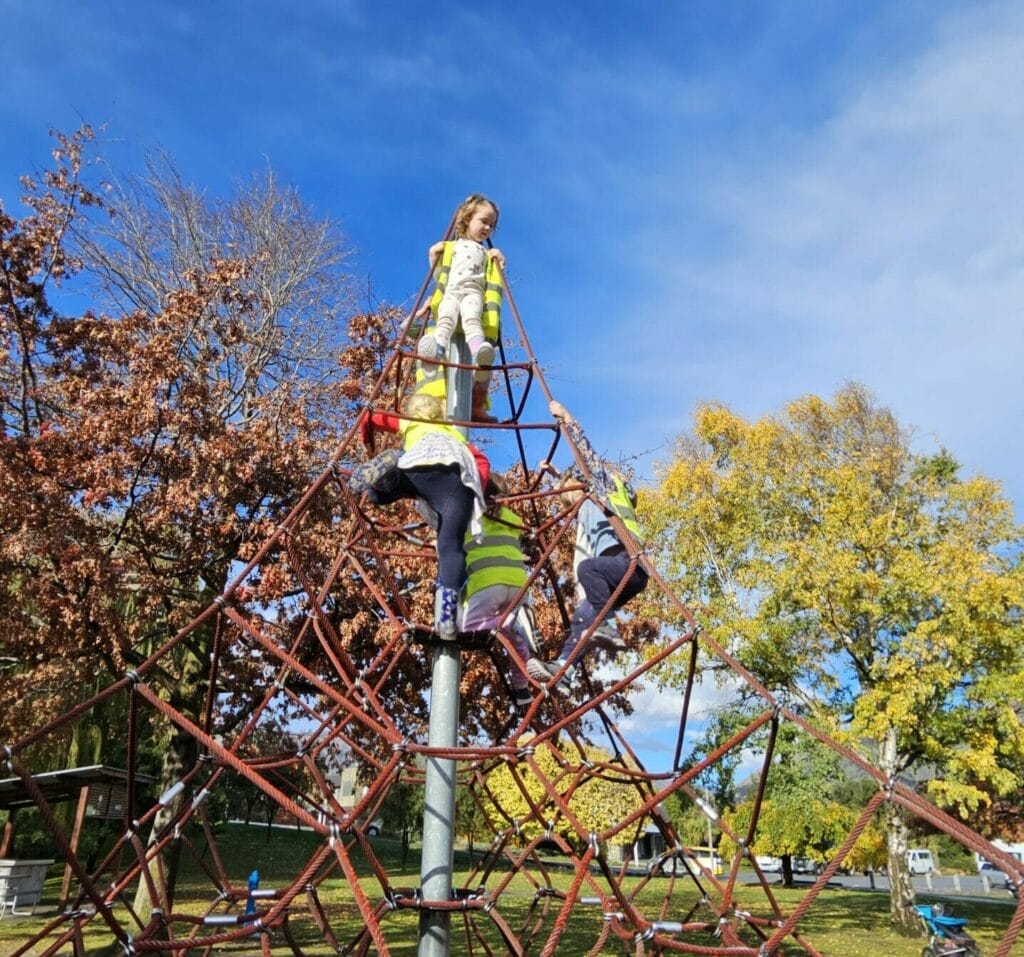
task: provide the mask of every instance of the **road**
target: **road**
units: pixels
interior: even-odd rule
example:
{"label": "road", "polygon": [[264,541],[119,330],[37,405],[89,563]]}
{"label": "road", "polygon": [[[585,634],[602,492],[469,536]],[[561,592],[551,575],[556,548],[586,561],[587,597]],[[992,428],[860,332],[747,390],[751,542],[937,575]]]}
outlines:
{"label": "road", "polygon": [[[994,882],[990,877],[979,875],[939,875],[913,876],[912,881],[917,894],[957,895],[1004,901],[1013,899],[1004,886],[1004,877],[996,873]],[[839,886],[850,889],[871,890],[888,893],[890,888],[886,875],[875,874],[873,878],[862,874],[835,875],[830,882],[830,886]],[[807,873],[793,876],[797,886],[810,884],[817,878]],[[740,869],[740,881],[756,881],[756,876],[752,870]],[[771,873],[765,875],[771,882],[781,882],[781,874]]]}

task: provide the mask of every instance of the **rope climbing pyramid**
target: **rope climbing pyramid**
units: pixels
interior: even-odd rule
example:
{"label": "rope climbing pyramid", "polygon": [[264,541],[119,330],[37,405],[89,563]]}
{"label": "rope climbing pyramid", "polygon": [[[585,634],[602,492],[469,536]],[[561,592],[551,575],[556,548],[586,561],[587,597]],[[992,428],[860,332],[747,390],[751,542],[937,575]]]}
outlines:
{"label": "rope climbing pyramid", "polygon": [[[1024,883],[1024,866],[783,704],[722,647],[708,637],[660,574],[636,534],[627,483],[596,460],[579,426],[554,400],[497,257],[488,255],[481,328],[488,347],[474,348],[458,330],[445,343],[437,312],[452,262],[443,245],[429,274],[335,458],[257,547],[223,592],[161,647],[94,697],[5,749],[7,768],[21,781],[78,882],[75,897],[14,953],[86,953],[98,933],[118,952],[405,953],[418,932],[421,953],[579,953],[820,954],[800,924],[880,807],[892,805],[938,829]],[[783,726],[841,756],[877,786],[823,870],[794,907],[783,907],[752,853],[778,733]],[[438,417],[419,415],[409,396],[428,396],[448,410],[443,426],[482,447],[495,478],[487,501],[497,545],[471,533],[465,544],[469,575],[517,568],[487,626],[452,625],[438,560],[451,533],[449,502],[394,492],[425,460],[416,460],[412,437],[437,435]],[[32,760],[92,710],[117,706],[124,713],[127,781],[123,832],[102,860],[87,866],[33,775]],[[225,866],[210,798],[240,782],[252,787],[316,837],[311,851],[288,882],[262,888]],[[678,677],[678,737],[670,767],[648,769],[619,726],[633,693],[670,667]],[[750,720],[716,749],[697,758],[686,751],[696,682],[709,663],[728,671],[760,705]],[[425,793],[424,860],[420,886],[397,886],[369,829],[398,787]],[[742,752],[759,763],[749,824],[739,833],[718,817],[698,790],[700,775]],[[151,808],[134,804],[141,730],[150,722],[166,727],[180,762],[176,781]],[[665,808],[669,799],[701,809],[736,849],[721,872],[682,839]],[[588,507],[620,570],[596,606],[579,553]],[[467,815],[491,835],[485,851],[453,886],[451,838]],[[171,853],[186,856],[209,880],[207,897],[177,896],[165,862]],[[352,762],[363,768],[365,788],[352,806],[341,806],[332,772]],[[638,602],[615,629],[614,611],[644,588],[671,611],[668,620],[652,621]],[[201,701],[173,703],[163,689],[187,676],[206,690]],[[1007,957],[1024,924],[1024,905],[1019,905],[995,953]],[[654,834],[658,851],[639,871],[626,849]],[[265,729],[290,726],[294,748],[267,750]],[[756,882],[739,883],[740,866],[755,873]],[[437,280],[433,301],[422,309],[432,278]],[[447,726],[438,731],[437,713],[448,708]]]}

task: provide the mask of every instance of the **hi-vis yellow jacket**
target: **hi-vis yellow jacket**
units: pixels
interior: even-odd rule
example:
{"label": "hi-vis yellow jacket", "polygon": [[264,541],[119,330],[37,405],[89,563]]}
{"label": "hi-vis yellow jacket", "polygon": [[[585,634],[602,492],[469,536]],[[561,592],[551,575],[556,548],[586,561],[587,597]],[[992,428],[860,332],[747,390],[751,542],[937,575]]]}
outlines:
{"label": "hi-vis yellow jacket", "polygon": [[[500,318],[504,286],[500,268],[494,258],[488,257],[485,273],[485,283],[481,321],[482,330],[485,338],[496,344],[500,335]],[[430,319],[424,334],[429,336],[434,331],[438,307],[445,293],[454,249],[454,241],[446,241],[443,246],[442,253],[435,271],[435,287],[430,303]],[[426,364],[417,361],[416,372],[416,391],[434,395],[443,400],[446,396],[445,368],[438,364]]]}
{"label": "hi-vis yellow jacket", "polygon": [[613,476],[615,487],[607,496],[607,500],[612,509],[633,535],[638,543],[643,542],[635,510],[635,495],[627,484],[619,476]]}
{"label": "hi-vis yellow jacket", "polygon": [[466,599],[485,588],[499,584],[519,588],[527,582],[528,574],[520,544],[520,537],[524,523],[516,513],[502,505],[496,518],[486,513],[482,517],[482,538],[478,541],[467,535],[465,546],[468,577],[465,594]]}

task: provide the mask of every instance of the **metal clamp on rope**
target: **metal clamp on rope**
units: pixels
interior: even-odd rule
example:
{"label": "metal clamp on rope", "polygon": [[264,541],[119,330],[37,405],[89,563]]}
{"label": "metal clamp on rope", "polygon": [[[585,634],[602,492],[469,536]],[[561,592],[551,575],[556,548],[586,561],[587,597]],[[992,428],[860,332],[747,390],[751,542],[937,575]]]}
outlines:
{"label": "metal clamp on rope", "polygon": [[222,594],[216,596],[213,600],[214,604],[223,609],[227,607],[227,601],[224,595]]}
{"label": "metal clamp on rope", "polygon": [[241,915],[235,914],[217,914],[204,916],[201,922],[207,926],[232,926],[238,924]]}
{"label": "metal clamp on rope", "polygon": [[162,807],[166,807],[178,797],[184,788],[184,781],[178,781],[160,796],[157,803]]}
{"label": "metal clamp on rope", "polygon": [[599,853],[599,841],[597,832],[591,831],[588,838],[588,843],[595,853],[595,854]]}
{"label": "metal clamp on rope", "polygon": [[133,938],[131,934],[126,934],[126,939],[120,942],[123,952],[127,955],[134,955],[136,952],[133,943]]}
{"label": "metal clamp on rope", "polygon": [[123,676],[133,685],[138,684],[141,680],[140,675],[133,669],[125,672]]}
{"label": "metal clamp on rope", "polygon": [[651,930],[658,933],[675,934],[682,933],[683,927],[682,922],[674,921],[654,921],[651,925]]}

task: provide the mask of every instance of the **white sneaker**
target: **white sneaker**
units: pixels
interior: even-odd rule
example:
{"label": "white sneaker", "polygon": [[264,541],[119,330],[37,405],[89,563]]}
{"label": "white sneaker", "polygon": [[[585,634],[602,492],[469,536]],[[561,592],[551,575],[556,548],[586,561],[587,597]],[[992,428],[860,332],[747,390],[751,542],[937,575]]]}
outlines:
{"label": "white sneaker", "polygon": [[495,348],[491,343],[484,341],[479,347],[473,357],[473,364],[480,366],[489,366],[493,364],[495,356]]}

